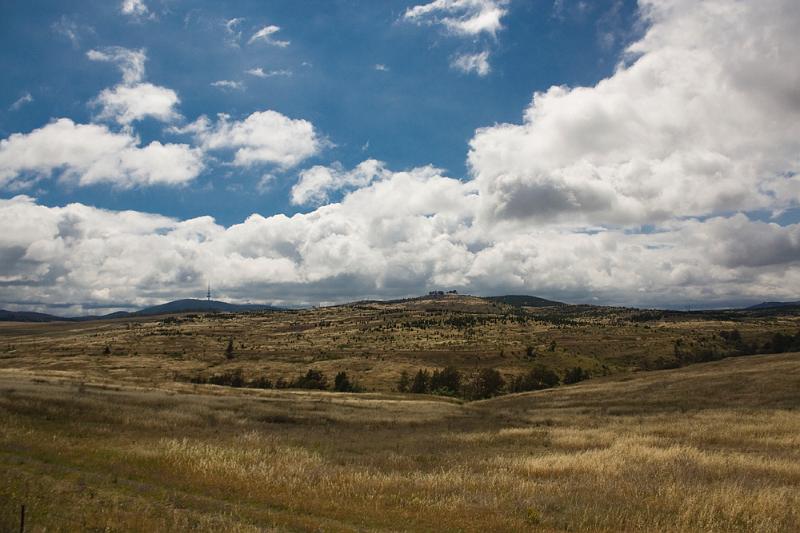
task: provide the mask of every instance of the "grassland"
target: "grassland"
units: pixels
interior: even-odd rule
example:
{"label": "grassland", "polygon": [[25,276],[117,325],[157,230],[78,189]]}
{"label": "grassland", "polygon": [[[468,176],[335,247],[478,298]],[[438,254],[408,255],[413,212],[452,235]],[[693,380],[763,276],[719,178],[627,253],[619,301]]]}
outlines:
{"label": "grassland", "polygon": [[35,378],[6,369],[0,375],[0,530],[14,530],[19,503],[27,504],[30,530],[163,531],[188,530],[241,531],[277,530],[326,531],[384,530],[471,531],[794,531],[800,525],[800,354],[735,358],[678,369],[603,378],[572,386],[469,403],[424,396],[247,390],[173,383],[167,388],[97,385],[64,378]]}
{"label": "grassland", "polygon": [[[29,531],[524,531],[797,531],[800,524],[800,354],[750,355],[672,369],[643,372],[639,369],[675,363],[678,350],[725,355],[734,349],[724,332],[740,331],[737,348],[767,346],[775,333],[796,333],[799,323],[792,313],[643,314],[634,310],[584,307],[523,309],[466,297],[393,303],[371,303],[284,313],[155,317],[84,323],[0,324],[0,531],[17,531],[19,506],[27,505]],[[579,363],[596,377],[580,384],[474,402],[393,392],[400,371],[453,365],[465,371],[492,366],[510,375],[541,363],[560,372]],[[371,391],[359,394],[222,387],[189,383],[188,377],[237,369],[249,376],[292,377],[310,368],[348,372]],[[236,355],[228,360],[223,350],[233,337]]]}
{"label": "grassland", "polygon": [[[736,353],[741,349],[719,336],[728,331],[739,330],[743,345],[762,348],[776,332],[793,335],[800,331],[800,316],[787,312],[767,314],[727,313],[678,313],[649,315],[636,310],[585,306],[521,308],[466,296],[450,296],[390,303],[376,302],[290,312],[239,314],[196,314],[76,323],[32,324],[0,323],[0,367],[26,371],[35,376],[61,376],[88,381],[154,386],[239,371],[247,379],[291,379],[314,367],[332,378],[337,371],[345,371],[369,391],[394,392],[401,371],[413,373],[420,368],[431,370],[451,365],[467,373],[492,366],[507,376],[519,375],[540,364],[563,376],[569,367],[582,366],[594,377],[642,369],[667,368],[684,364],[676,356],[706,354],[713,358]],[[227,360],[224,350],[233,339],[234,357]]]}

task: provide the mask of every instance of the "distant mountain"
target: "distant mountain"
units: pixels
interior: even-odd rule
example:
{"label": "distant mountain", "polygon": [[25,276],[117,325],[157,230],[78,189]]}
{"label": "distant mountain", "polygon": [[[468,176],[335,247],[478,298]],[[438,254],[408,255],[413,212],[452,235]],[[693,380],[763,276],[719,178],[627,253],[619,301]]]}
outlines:
{"label": "distant mountain", "polygon": [[279,310],[279,308],[262,304],[233,304],[221,301],[192,299],[183,299],[174,301],[159,305],[146,308],[129,315],[141,316],[189,312],[224,312],[231,313],[257,311],[262,311]]}
{"label": "distant mountain", "polygon": [[43,313],[0,310],[0,321],[33,322],[78,321],[100,320],[176,313],[197,312],[218,312],[233,313],[259,311],[276,311],[281,309],[273,306],[261,304],[233,304],[225,302],[194,299],[183,299],[145,308],[135,312],[126,312],[122,311],[100,316],[62,317]]}
{"label": "distant mountain", "polygon": [[71,320],[71,319],[56,316],[48,314],[32,312],[19,312],[3,310],[0,310],[0,321],[27,322],[47,322]]}
{"label": "distant mountain", "polygon": [[800,301],[794,301],[790,302],[765,302],[751,306],[750,306],[745,309],[749,310],[753,310],[766,309],[788,307],[800,307]]}
{"label": "distant mountain", "polygon": [[563,306],[568,305],[562,302],[554,301],[527,295],[506,295],[504,296],[499,296],[485,297],[482,299],[489,301],[502,303],[518,307],[544,307]]}

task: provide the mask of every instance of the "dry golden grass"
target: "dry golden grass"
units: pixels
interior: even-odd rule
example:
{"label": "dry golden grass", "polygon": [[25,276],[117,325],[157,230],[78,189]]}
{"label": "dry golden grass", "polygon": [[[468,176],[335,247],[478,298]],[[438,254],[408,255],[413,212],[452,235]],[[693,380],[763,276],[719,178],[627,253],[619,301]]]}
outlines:
{"label": "dry golden grass", "polygon": [[233,389],[165,382],[156,387],[117,383],[81,382],[67,375],[34,378],[28,370],[0,369],[0,530],[13,529],[20,503],[28,505],[30,530],[199,531],[366,531],[798,531],[800,520],[800,354],[735,358],[674,370],[603,378],[572,386],[472,403],[397,394],[344,394]]}
{"label": "dry golden grass", "polygon": [[[725,321],[713,314],[686,315],[641,323],[632,320],[636,310],[584,307],[527,309],[525,320],[518,320],[519,309],[468,296],[448,297],[432,300],[421,299],[398,303],[372,303],[289,312],[234,315],[195,315],[150,317],[80,323],[23,324],[0,323],[0,368],[11,368],[37,375],[162,387],[171,382],[241,370],[246,379],[265,377],[274,381],[281,377],[290,380],[315,367],[331,378],[342,369],[370,391],[394,391],[400,373],[451,365],[468,372],[484,367],[495,367],[507,375],[524,373],[535,365],[543,364],[561,375],[578,364],[596,376],[625,372],[675,359],[675,340],[682,339],[690,349],[729,350],[718,333],[738,328],[746,342],[761,345],[775,332],[794,333],[800,330],[800,316],[786,315],[767,316],[741,315]],[[234,340],[235,358],[228,361],[223,354],[230,338]],[[535,350],[535,358],[526,357],[528,346]]]}

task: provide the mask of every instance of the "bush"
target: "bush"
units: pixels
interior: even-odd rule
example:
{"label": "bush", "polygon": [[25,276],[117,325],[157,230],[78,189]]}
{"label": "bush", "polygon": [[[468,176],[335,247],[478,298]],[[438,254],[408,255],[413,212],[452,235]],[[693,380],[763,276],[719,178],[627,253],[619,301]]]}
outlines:
{"label": "bush", "polygon": [[341,371],[335,376],[334,385],[334,391],[341,392],[360,392],[363,390],[355,381],[351,382],[345,371]]}
{"label": "bush", "polygon": [[468,398],[474,400],[489,398],[497,395],[501,393],[505,384],[500,372],[492,368],[485,368],[478,372],[467,386],[465,392]]}
{"label": "bush", "polygon": [[256,378],[249,382],[248,386],[252,388],[267,389],[272,389],[273,385],[272,381],[266,377],[260,377]]}
{"label": "bush", "polygon": [[590,378],[590,373],[586,370],[578,366],[568,370],[563,379],[564,384],[573,384]]}
{"label": "bush", "polygon": [[411,380],[409,374],[404,369],[399,377],[397,387],[397,391],[401,393],[405,393],[409,391]]}
{"label": "bush", "polygon": [[461,386],[461,375],[459,371],[453,367],[449,366],[441,370],[435,370],[431,376],[429,385],[430,391],[436,394],[455,396],[460,392]]}
{"label": "bush", "polygon": [[313,369],[309,369],[305,375],[297,378],[288,386],[291,388],[310,389],[317,390],[326,390],[328,387],[326,377],[320,371]]}
{"label": "bush", "polygon": [[552,370],[540,365],[523,375],[514,377],[509,384],[509,388],[511,392],[519,392],[539,390],[557,386],[560,382],[558,375]]}
{"label": "bush", "polygon": [[234,349],[233,340],[232,337],[229,341],[225,350],[225,355],[226,359],[233,359],[234,357]]}
{"label": "bush", "polygon": [[410,388],[410,392],[420,394],[426,393],[430,391],[430,375],[426,370],[420,369],[415,376]]}

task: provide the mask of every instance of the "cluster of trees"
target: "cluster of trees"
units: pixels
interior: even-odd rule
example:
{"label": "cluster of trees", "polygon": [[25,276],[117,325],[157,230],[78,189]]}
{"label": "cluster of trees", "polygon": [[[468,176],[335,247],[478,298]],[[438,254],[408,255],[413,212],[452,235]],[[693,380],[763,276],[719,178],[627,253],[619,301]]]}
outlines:
{"label": "cluster of trees", "polygon": [[[450,366],[430,372],[421,368],[412,376],[406,371],[402,372],[397,383],[397,391],[421,394],[432,394],[461,397],[471,400],[485,399],[503,394],[539,390],[557,386],[563,381],[554,371],[542,365],[538,365],[524,374],[515,376],[506,381],[498,370],[491,368],[485,368],[466,376],[456,369]],[[580,367],[574,367],[565,374],[563,383],[568,384],[588,379],[591,373]]]}
{"label": "cluster of trees", "polygon": [[740,356],[762,354],[770,354],[800,351],[800,331],[793,335],[779,332],[775,333],[765,342],[759,343],[754,340],[746,341],[738,329],[726,331],[720,331],[718,342],[708,342],[692,343],[683,339],[676,340],[674,345],[675,362],[662,361],[662,367],[675,367],[695,363],[714,361],[731,356]]}
{"label": "cluster of trees", "polygon": [[210,384],[233,387],[242,387],[266,389],[296,389],[319,390],[332,390],[336,392],[363,392],[363,388],[343,371],[337,373],[331,387],[325,374],[315,369],[310,369],[304,374],[290,380],[280,377],[274,382],[267,377],[262,376],[251,379],[246,379],[241,370],[237,369],[223,374],[218,374],[206,377],[202,376],[197,376],[190,378],[191,383],[202,384]]}

